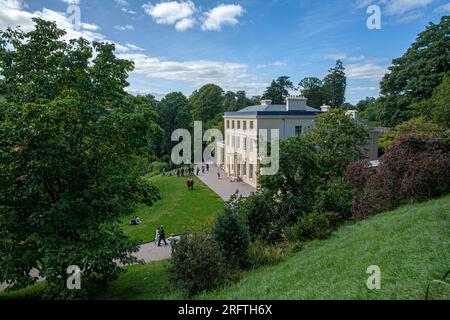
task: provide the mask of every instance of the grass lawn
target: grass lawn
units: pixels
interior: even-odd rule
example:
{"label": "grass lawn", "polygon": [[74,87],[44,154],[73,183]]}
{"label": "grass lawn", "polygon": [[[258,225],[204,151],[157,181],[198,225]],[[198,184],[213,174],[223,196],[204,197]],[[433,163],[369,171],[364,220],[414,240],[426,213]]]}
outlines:
{"label": "grass lawn", "polygon": [[[341,228],[328,240],[311,242],[305,250],[294,255],[278,265],[259,269],[246,273],[240,283],[218,291],[214,293],[201,296],[202,299],[279,299],[283,300],[324,299],[424,299],[426,287],[432,279],[440,279],[450,268],[450,195],[441,199],[415,205],[406,206],[394,211],[378,215],[368,220]],[[366,284],[368,277],[365,270],[372,265],[378,265],[381,269],[381,290],[368,290]],[[450,299],[450,290],[442,288],[433,291],[432,298]]]}
{"label": "grass lawn", "polygon": [[[161,225],[165,225],[166,235],[183,233],[191,230],[195,228],[201,228],[211,224],[224,207],[224,201],[220,198],[197,178],[195,176],[195,191],[187,191],[185,178],[155,176],[149,179],[161,192],[162,199],[150,207],[144,205],[140,205],[136,213],[124,218],[122,222],[122,227],[126,235],[143,243],[154,241],[156,228]],[[140,217],[143,222],[140,226],[130,226],[129,223],[136,215]]]}
{"label": "grass lawn", "polygon": [[[236,284],[212,293],[201,295],[196,299],[216,299],[235,300],[258,299],[292,300],[315,299],[424,299],[426,287],[431,280],[439,279],[450,269],[450,195],[443,198],[420,204],[405,206],[397,210],[375,216],[367,220],[343,227],[327,240],[310,242],[303,251],[290,255],[280,264],[243,273],[241,281]],[[182,298],[181,292],[170,285],[165,267],[168,262],[164,261],[150,264],[128,267],[128,272],[120,276],[99,299],[147,300],[176,299]],[[378,265],[381,269],[381,290],[369,291],[366,286],[367,276],[366,271],[370,265]],[[25,299],[38,298],[44,285],[39,285],[8,295],[0,293],[0,299]],[[449,288],[442,287],[431,290],[431,298],[450,299]]]}

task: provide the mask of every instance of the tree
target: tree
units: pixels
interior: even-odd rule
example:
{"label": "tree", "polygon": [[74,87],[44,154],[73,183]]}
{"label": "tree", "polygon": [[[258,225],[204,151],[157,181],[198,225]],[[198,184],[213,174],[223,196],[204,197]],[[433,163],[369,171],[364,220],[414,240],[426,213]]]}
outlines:
{"label": "tree", "polygon": [[365,149],[368,139],[368,130],[347,115],[343,109],[334,109],[329,112],[320,115],[315,122],[315,126],[307,138],[309,140],[318,147],[318,158],[322,171],[323,177],[332,178],[337,178],[342,176],[347,166],[351,163],[363,157],[366,151]]}
{"label": "tree", "polygon": [[450,75],[450,62],[448,58],[450,45],[450,16],[443,16],[439,24],[430,23],[426,30],[418,35],[417,39],[402,57],[394,59],[388,73],[386,74],[381,82],[381,91],[383,102],[380,106],[383,113],[383,120],[386,125],[394,126],[413,117],[412,104],[431,98],[434,91],[443,81],[444,77]]}
{"label": "tree", "polygon": [[431,114],[431,119],[437,124],[443,127],[443,128],[450,129],[450,76],[446,76],[443,81],[441,85],[436,88],[430,101],[431,109],[432,109]]}
{"label": "tree", "polygon": [[323,89],[329,103],[331,107],[336,108],[342,106],[345,101],[345,95],[347,83],[347,77],[346,79],[345,69],[341,60],[337,60],[335,66],[329,70],[329,74],[325,78],[323,82]]}
{"label": "tree", "polygon": [[175,144],[171,140],[172,133],[177,129],[185,129],[190,130],[192,126],[191,106],[190,106],[187,98],[181,92],[173,92],[165,96],[157,106],[157,111],[159,115],[159,124],[164,131],[164,136],[163,140],[159,142],[160,148],[159,152],[161,156],[166,155],[170,155],[172,149]]}
{"label": "tree", "polygon": [[244,222],[241,215],[240,217],[237,212],[228,207],[224,211],[218,218],[213,228],[212,232],[224,256],[228,266],[233,270],[243,268],[247,266],[249,261],[249,253],[250,237],[248,227]]}
{"label": "tree", "polygon": [[271,99],[273,104],[284,104],[285,102],[285,98],[289,95],[289,91],[288,90],[293,88],[293,83],[290,81],[288,76],[282,76],[277,79],[278,80],[273,80],[271,84],[266,90],[263,95],[263,99]]}
{"label": "tree", "polygon": [[302,80],[299,84],[301,91],[302,95],[308,99],[308,105],[315,108],[319,108],[325,102],[326,98],[324,94],[323,85],[323,81],[315,77],[307,77]]}
{"label": "tree", "polygon": [[[84,39],[73,40],[68,43],[61,40],[66,32],[57,28],[56,23],[33,18],[36,29],[27,33],[9,29],[1,33],[0,64],[8,102],[0,104],[0,282],[7,282],[16,290],[32,284],[37,280],[29,275],[34,267],[46,281],[47,297],[62,299],[92,297],[98,290],[103,289],[124,270],[116,263],[128,264],[137,262],[130,254],[137,250],[137,244],[126,237],[118,226],[118,219],[133,210],[134,205],[141,202],[150,205],[158,198],[157,190],[133,173],[133,156],[148,153],[148,135],[160,133],[160,128],[152,121],[153,113],[143,112],[130,103],[124,90],[128,71],[132,70],[133,63],[114,57],[114,45],[96,43],[92,45]],[[67,267],[77,265],[82,272],[82,290],[68,290],[66,286]]]}
{"label": "tree", "polygon": [[189,103],[192,107],[192,116],[194,121],[202,121],[207,122],[215,119],[219,114],[223,114],[224,110],[223,104],[224,98],[224,94],[223,89],[216,85],[212,84],[209,84],[204,86],[197,91],[195,91],[189,99]]}

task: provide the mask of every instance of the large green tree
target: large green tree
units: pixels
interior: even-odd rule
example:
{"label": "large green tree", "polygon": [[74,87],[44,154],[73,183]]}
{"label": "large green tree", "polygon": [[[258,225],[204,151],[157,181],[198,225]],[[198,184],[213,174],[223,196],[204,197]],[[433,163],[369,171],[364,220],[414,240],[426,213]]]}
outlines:
{"label": "large green tree", "polygon": [[289,89],[293,89],[293,83],[290,81],[288,76],[282,76],[277,79],[272,81],[271,85],[267,88],[262,97],[264,99],[271,99],[273,104],[284,104],[286,98],[289,94]]}
{"label": "large green tree", "polygon": [[192,107],[192,116],[194,121],[199,121],[208,122],[214,120],[218,115],[223,114],[224,110],[223,104],[224,98],[224,92],[222,88],[214,84],[208,84],[193,93],[189,99],[189,103]]}
{"label": "large green tree", "polygon": [[345,95],[347,84],[347,80],[343,63],[341,60],[337,60],[336,65],[329,70],[329,74],[324,78],[323,83],[323,87],[322,89],[326,98],[327,98],[329,104],[334,108],[339,107],[343,105],[345,101]]}
{"label": "large green tree", "polygon": [[[91,44],[83,39],[66,42],[61,39],[66,33],[54,23],[35,18],[35,29],[29,32],[9,29],[0,33],[0,73],[4,80],[3,89],[8,101],[0,104],[0,283],[7,282],[15,289],[23,288],[36,282],[29,272],[36,268],[45,280],[48,297],[64,299],[88,297],[103,289],[123,271],[117,263],[128,264],[137,261],[130,254],[137,250],[137,245],[126,237],[118,226],[118,220],[122,215],[130,213],[137,202],[150,204],[157,198],[157,191],[133,172],[133,156],[148,153],[148,137],[162,132],[153,120],[156,114],[142,110],[126,99],[127,73],[133,69],[133,63],[114,56],[114,45],[98,43]],[[81,290],[67,290],[67,267],[77,265],[82,271]]]}
{"label": "large green tree", "polygon": [[308,99],[308,104],[310,107],[319,108],[324,103],[327,98],[324,93],[322,80],[315,77],[307,77],[300,81],[299,85],[302,95]]}
{"label": "large green tree", "polygon": [[178,129],[185,129],[190,130],[192,126],[191,106],[190,106],[187,98],[180,92],[172,92],[165,96],[158,105],[157,110],[159,117],[159,124],[165,133],[162,141],[160,141],[160,155],[170,155],[174,144],[171,140],[172,133]]}
{"label": "large green tree", "polygon": [[402,57],[393,60],[392,65],[387,73],[381,82],[381,92],[382,96],[379,104],[381,118],[385,125],[394,126],[417,115],[426,115],[424,114],[415,114],[412,108],[413,104],[431,98],[434,91],[443,81],[444,77],[450,75],[450,61],[449,57],[450,41],[450,16],[443,16],[438,24],[430,23],[427,27],[425,31],[419,34],[416,40]]}

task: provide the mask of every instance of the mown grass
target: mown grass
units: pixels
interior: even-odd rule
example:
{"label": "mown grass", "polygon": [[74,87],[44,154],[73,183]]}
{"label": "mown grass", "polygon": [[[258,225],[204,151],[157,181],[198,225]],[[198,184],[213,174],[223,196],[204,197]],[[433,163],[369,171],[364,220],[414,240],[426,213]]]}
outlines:
{"label": "mown grass", "polygon": [[[212,224],[217,215],[224,209],[224,202],[211,190],[197,178],[193,177],[195,181],[195,186],[194,191],[188,191],[186,185],[186,178],[168,177],[157,176],[148,179],[160,190],[162,199],[150,207],[143,205],[139,206],[137,212],[122,219],[122,228],[127,236],[142,243],[150,242],[155,240],[155,231],[158,226],[163,225],[166,231],[166,235],[183,233],[194,229],[198,229]],[[140,226],[130,226],[129,223],[136,215],[140,217],[143,222]]]}
{"label": "mown grass", "polygon": [[[450,195],[441,199],[415,205],[406,206],[392,212],[388,212],[340,229],[328,240],[310,242],[305,250],[295,255],[278,265],[247,272],[239,283],[213,293],[202,295],[200,299],[279,299],[283,300],[326,299],[424,299],[426,288],[431,280],[439,279],[450,269]],[[378,265],[381,269],[381,290],[369,290],[366,284],[368,277],[367,268],[372,265]],[[435,299],[450,299],[450,293],[447,286],[435,289],[431,296]]]}
{"label": "mown grass", "polygon": [[[431,280],[440,279],[450,267],[450,195],[443,198],[420,204],[405,206],[394,211],[378,215],[364,221],[342,227],[329,240],[309,242],[303,251],[290,255],[278,265],[261,268],[243,273],[240,282],[212,293],[200,295],[197,299],[251,300],[256,299],[294,300],[313,299],[354,299],[358,300],[373,299],[424,299],[427,286]],[[128,267],[128,272],[120,276],[99,299],[134,300],[161,300],[182,298],[181,292],[170,284],[166,269],[167,261]],[[26,290],[10,294],[0,294],[0,299],[27,299],[38,298],[44,286],[40,284]],[[366,269],[372,265],[378,265],[381,269],[381,290],[368,290],[366,284],[368,276]],[[430,299],[450,299],[448,288],[434,286],[431,291]]]}

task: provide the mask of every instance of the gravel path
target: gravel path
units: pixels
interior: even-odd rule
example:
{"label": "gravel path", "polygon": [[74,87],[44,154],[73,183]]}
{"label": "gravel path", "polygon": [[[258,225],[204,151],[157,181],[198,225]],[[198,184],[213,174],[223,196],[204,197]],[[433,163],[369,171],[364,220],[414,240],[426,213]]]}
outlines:
{"label": "gravel path", "polygon": [[[175,240],[180,239],[177,237],[173,238],[166,238],[167,246],[162,242],[159,248],[154,242],[145,244],[140,246],[138,252],[132,255],[135,257],[147,263],[165,260],[170,259],[172,250],[171,243]],[[31,275],[34,277],[38,277],[39,273],[36,269],[31,270]],[[5,284],[0,284],[0,292],[5,290],[8,286]],[[43,278],[39,278],[38,282],[39,281],[43,281]]]}

